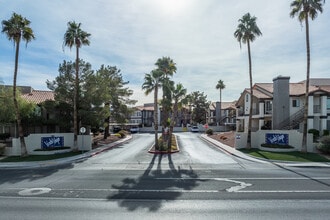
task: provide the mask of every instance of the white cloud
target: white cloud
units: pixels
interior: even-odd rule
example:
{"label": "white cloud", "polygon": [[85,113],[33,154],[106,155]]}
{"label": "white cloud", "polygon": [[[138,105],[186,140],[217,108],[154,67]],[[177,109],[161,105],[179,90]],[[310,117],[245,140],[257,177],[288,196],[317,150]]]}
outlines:
{"label": "white cloud", "polygon": [[[292,82],[305,80],[306,59],[304,27],[301,27],[297,19],[289,18],[290,6],[290,1],[284,0],[274,1],[250,0],[235,2],[228,0],[124,0],[97,0],[93,1],[83,0],[62,0],[52,1],[36,0],[32,2],[21,0],[14,1],[2,0],[6,7],[0,7],[1,20],[9,18],[12,12],[18,12],[32,21],[31,25],[36,35],[36,40],[30,43],[26,50],[22,43],[19,71],[19,82],[28,84],[37,89],[46,89],[45,81],[56,77],[58,73],[58,66],[64,59],[73,60],[76,54],[65,47],[64,53],[62,49],[63,38],[67,22],[74,20],[82,23],[82,29],[92,34],[90,47],[84,46],[79,57],[92,64],[93,69],[98,69],[101,64],[117,66],[122,72],[124,79],[130,82],[129,87],[134,90],[133,99],[138,99],[139,103],[152,102],[152,94],[146,97],[141,89],[144,75],[152,70],[157,59],[163,56],[170,56],[177,64],[178,70],[173,79],[177,82],[181,82],[190,92],[198,90],[205,93],[211,101],[216,101],[219,97],[219,91],[214,88],[219,79],[223,80],[226,86],[222,96],[224,101],[231,101],[237,99],[242,91],[249,86],[248,65],[246,45],[242,45],[241,50],[233,34],[242,15],[248,12],[257,17],[257,23],[263,34],[251,44],[254,82],[270,82],[278,75],[289,75]],[[328,77],[330,43],[328,39],[328,32],[330,8],[329,4],[325,4],[324,13],[319,15],[317,19],[310,24],[312,53],[311,76],[316,77]],[[2,35],[0,39],[1,55],[0,53],[1,76],[7,84],[11,82],[14,54],[13,45]]]}

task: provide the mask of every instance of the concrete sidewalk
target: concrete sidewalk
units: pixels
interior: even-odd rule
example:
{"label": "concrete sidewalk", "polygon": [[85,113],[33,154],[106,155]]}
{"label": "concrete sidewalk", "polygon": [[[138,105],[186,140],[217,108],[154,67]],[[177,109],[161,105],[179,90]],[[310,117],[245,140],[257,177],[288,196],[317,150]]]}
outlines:
{"label": "concrete sidewalk", "polygon": [[239,151],[232,147],[226,145],[220,142],[209,137],[205,134],[201,134],[201,137],[205,140],[215,145],[220,148],[224,151],[232,155],[243,159],[260,163],[271,163],[276,164],[280,166],[304,167],[330,167],[330,163],[328,162],[302,162],[282,161],[277,161],[258,158],[245,154],[240,151]]}
{"label": "concrete sidewalk", "polygon": [[130,135],[126,136],[126,137],[115,142],[104,145],[85,153],[75,156],[57,159],[53,160],[43,161],[20,162],[0,162],[0,169],[26,169],[37,168],[55,166],[59,165],[70,164],[76,162],[82,161],[90,157],[91,157],[108,150],[130,140],[133,137]]}

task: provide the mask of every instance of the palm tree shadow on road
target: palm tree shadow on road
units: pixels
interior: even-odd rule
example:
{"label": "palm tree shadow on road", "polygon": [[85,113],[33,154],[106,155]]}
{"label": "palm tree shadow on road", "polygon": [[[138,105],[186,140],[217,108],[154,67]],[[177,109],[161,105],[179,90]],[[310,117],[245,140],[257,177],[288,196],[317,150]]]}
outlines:
{"label": "palm tree shadow on road", "polygon": [[[130,211],[134,211],[139,208],[147,208],[150,212],[155,212],[161,208],[163,202],[170,200],[176,200],[181,196],[183,192],[191,190],[199,185],[198,182],[203,181],[198,179],[198,175],[193,171],[191,167],[188,169],[181,169],[179,165],[176,169],[171,156],[171,154],[164,155],[160,154],[155,154],[150,162],[148,167],[142,175],[136,179],[128,177],[122,180],[122,185],[112,185],[112,188],[119,190],[114,194],[108,196],[108,200],[118,200],[119,207],[123,207]],[[162,161],[166,156],[168,160],[168,169],[162,170]]]}

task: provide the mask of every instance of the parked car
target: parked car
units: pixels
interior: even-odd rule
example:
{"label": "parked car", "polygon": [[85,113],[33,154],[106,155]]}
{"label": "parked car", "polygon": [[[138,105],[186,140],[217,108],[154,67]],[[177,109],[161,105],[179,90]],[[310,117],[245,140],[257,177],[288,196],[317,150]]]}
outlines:
{"label": "parked car", "polygon": [[138,133],[139,131],[139,127],[135,126],[134,126],[130,128],[130,132],[133,133]]}
{"label": "parked car", "polygon": [[113,133],[118,133],[121,129],[122,131],[121,127],[115,126],[113,128]]}
{"label": "parked car", "polygon": [[198,126],[192,126],[190,130],[192,132],[199,132],[199,130]]}

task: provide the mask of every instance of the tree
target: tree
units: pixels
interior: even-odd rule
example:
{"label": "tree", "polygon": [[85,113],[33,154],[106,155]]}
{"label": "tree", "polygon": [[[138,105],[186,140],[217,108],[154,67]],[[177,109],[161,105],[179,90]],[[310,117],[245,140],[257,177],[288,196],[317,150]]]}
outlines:
{"label": "tree", "polygon": [[89,38],[91,34],[84,31],[80,28],[81,24],[81,23],[77,24],[77,23],[73,21],[67,23],[68,28],[65,34],[64,35],[64,39],[63,46],[67,46],[71,49],[74,45],[76,48],[76,68],[74,92],[74,103],[73,107],[74,107],[73,111],[74,119],[74,149],[76,150],[78,149],[77,144],[78,125],[77,122],[77,100],[78,96],[79,76],[79,48],[83,45],[89,45],[90,43]]}
{"label": "tree", "polygon": [[248,52],[249,68],[250,90],[250,94],[251,96],[249,112],[248,127],[247,148],[251,148],[251,138],[252,116],[253,97],[252,78],[252,67],[251,54],[250,43],[254,41],[255,40],[257,36],[261,36],[262,34],[259,28],[256,23],[257,18],[253,16],[253,17],[248,13],[246,13],[242,18],[238,20],[239,23],[235,32],[234,31],[234,36],[238,41],[241,48],[241,43],[247,44]]}
{"label": "tree", "polygon": [[8,39],[13,42],[16,47],[15,58],[15,64],[13,82],[13,98],[14,102],[17,126],[18,126],[18,133],[20,141],[21,147],[21,156],[24,157],[28,156],[28,154],[24,137],[24,133],[23,128],[21,122],[21,118],[18,103],[16,83],[17,79],[18,65],[18,61],[20,44],[21,40],[25,41],[26,45],[35,38],[32,28],[30,27],[30,23],[31,23],[28,19],[24,18],[19,14],[13,13],[11,18],[8,20],[2,20],[2,33],[5,33]]}
{"label": "tree", "polygon": [[216,86],[217,87],[215,88],[220,90],[220,102],[219,109],[220,107],[219,111],[220,113],[219,118],[220,116],[219,123],[220,126],[221,122],[221,110],[222,94],[222,89],[225,89],[225,85],[223,81],[221,80],[219,80]]}
{"label": "tree", "polygon": [[170,122],[169,136],[167,144],[169,152],[171,149],[171,144],[173,129],[177,121],[177,118],[179,107],[181,107],[182,101],[185,99],[187,91],[180,82],[173,87],[172,94],[173,102],[174,100],[172,114]]}
{"label": "tree", "polygon": [[[72,116],[74,105],[75,81],[76,63],[71,61],[64,61],[59,66],[58,70],[59,74],[53,81],[47,80],[46,82],[48,89],[54,91],[55,95],[55,100],[57,103],[58,110],[61,114],[57,116],[63,120],[58,120],[58,124],[66,130],[72,128]],[[82,111],[78,111],[80,109],[86,109],[86,102],[81,85],[85,84],[86,79],[89,75],[93,74],[93,70],[91,68],[91,64],[80,59],[79,70],[80,76],[78,80],[78,89],[77,87],[78,94],[76,100],[77,100],[77,120],[82,119],[81,115]]]}
{"label": "tree", "polygon": [[96,73],[90,76],[84,84],[85,98],[86,102],[88,100],[93,105],[97,106],[101,104],[105,104],[101,112],[103,115],[103,121],[105,118],[105,128],[104,137],[105,139],[109,136],[109,132],[110,114],[112,120],[118,123],[125,123],[128,115],[130,111],[127,105],[131,105],[136,103],[136,101],[129,98],[134,92],[126,86],[129,82],[128,81],[124,81],[119,69],[115,67],[102,65],[100,69],[96,71]]}
{"label": "tree", "polygon": [[171,91],[173,90],[174,82],[169,79],[171,78],[176,71],[177,70],[176,65],[173,60],[169,57],[161,57],[163,58],[159,58],[155,64],[156,65],[158,70],[163,73],[162,88],[163,92],[162,105],[162,110],[163,114],[162,121],[163,129],[167,126],[169,117],[169,111],[171,110],[172,102]]}
{"label": "tree", "polygon": [[205,94],[203,92],[195,91],[195,92],[190,93],[188,97],[190,105],[193,107],[192,114],[192,119],[193,123],[205,124],[207,122],[206,117],[207,112],[209,108],[209,103],[207,100],[207,95],[203,95]]}
{"label": "tree", "polygon": [[[306,30],[305,35],[306,33],[306,43],[307,63],[306,78],[305,101],[304,111],[303,128],[303,134],[302,147],[301,151],[303,152],[307,152],[307,132],[308,104],[309,89],[310,69],[310,50],[309,27],[309,21],[308,17],[310,17],[313,21],[317,16],[319,11],[321,14],[323,11],[322,4],[322,0],[295,0],[290,4],[292,11],[291,9],[290,15],[293,19],[293,17],[297,16],[301,24],[304,22],[305,24]],[[323,4],[325,1],[323,0]]]}
{"label": "tree", "polygon": [[147,95],[151,93],[152,92],[154,92],[154,122],[155,140],[155,149],[158,150],[159,150],[158,138],[158,91],[162,86],[162,82],[164,78],[163,72],[162,72],[158,70],[152,70],[150,74],[145,74],[144,82],[142,86],[142,89],[145,90],[145,94]]}

